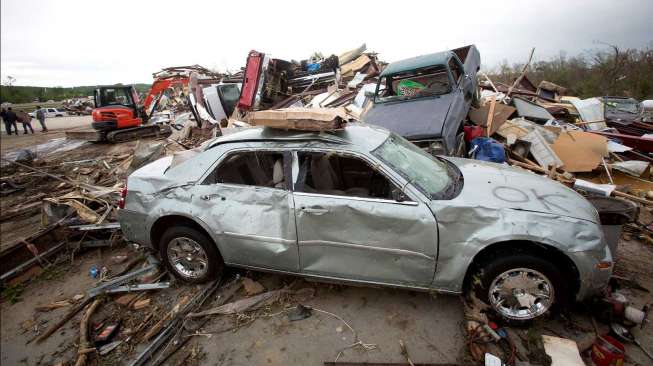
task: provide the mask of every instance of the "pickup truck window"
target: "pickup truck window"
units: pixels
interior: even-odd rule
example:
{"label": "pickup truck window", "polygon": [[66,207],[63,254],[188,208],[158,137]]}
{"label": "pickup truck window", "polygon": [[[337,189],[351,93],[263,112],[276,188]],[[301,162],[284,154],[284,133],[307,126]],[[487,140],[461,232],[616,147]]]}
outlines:
{"label": "pickup truck window", "polygon": [[449,169],[446,163],[430,155],[406,140],[394,134],[392,134],[379,146],[372,153],[424,193],[427,196],[432,199],[440,199],[446,193],[453,182],[453,180],[449,173]]}
{"label": "pickup truck window", "polygon": [[440,95],[449,93],[451,89],[447,67],[441,65],[433,67],[429,67],[410,71],[398,74],[385,76],[380,82],[380,85],[385,85],[385,89],[378,88],[375,102],[385,102],[401,100],[407,100],[424,97]]}

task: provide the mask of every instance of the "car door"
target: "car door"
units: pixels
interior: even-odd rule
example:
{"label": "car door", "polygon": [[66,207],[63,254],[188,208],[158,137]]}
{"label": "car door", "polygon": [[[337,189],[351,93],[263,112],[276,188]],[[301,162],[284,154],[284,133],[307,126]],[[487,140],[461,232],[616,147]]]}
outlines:
{"label": "car door", "polygon": [[47,111],[47,117],[50,118],[55,117],[56,113],[56,109],[52,108],[48,108]]}
{"label": "car door", "polygon": [[286,176],[287,159],[281,151],[257,150],[248,149],[227,152],[203,181],[194,188],[193,201],[193,214],[198,217],[210,227],[218,241],[219,248],[226,263],[236,265],[293,272],[297,272],[299,267],[296,230],[291,196],[286,183],[290,181]]}
{"label": "car door", "polygon": [[[294,185],[293,194],[301,270],[303,274],[371,283],[393,284],[418,287],[428,287],[433,280],[437,255],[437,227],[435,219],[428,207],[413,195],[405,195],[402,201],[379,196],[370,189],[365,191],[364,183],[356,183],[357,187],[347,184],[342,162],[331,172],[327,164],[315,164],[314,155],[332,158],[338,154],[315,151],[298,151],[294,153],[293,167]],[[353,174],[365,173],[368,168],[373,176],[385,179],[395,197],[402,197],[401,184],[389,178],[386,172],[372,166],[370,158],[365,158],[361,155],[346,153],[345,157],[352,160],[358,168]],[[339,181],[334,175],[341,174],[340,182],[332,183],[327,181]],[[379,185],[378,180],[370,185]]]}

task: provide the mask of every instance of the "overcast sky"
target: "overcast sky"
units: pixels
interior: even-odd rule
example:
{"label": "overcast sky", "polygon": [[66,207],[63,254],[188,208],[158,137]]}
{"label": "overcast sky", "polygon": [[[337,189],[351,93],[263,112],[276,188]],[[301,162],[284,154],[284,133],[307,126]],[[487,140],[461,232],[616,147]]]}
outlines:
{"label": "overcast sky", "polygon": [[524,62],[531,47],[536,47],[536,59],[547,59],[563,51],[570,56],[603,47],[598,41],[625,47],[641,47],[653,44],[653,0],[615,0],[446,1],[330,1],[326,2],[296,1],[195,1],[189,0],[161,1],[115,0],[107,1],[1,0],[1,74],[3,83],[9,74],[16,79],[15,85],[66,86],[121,83],[152,82],[152,73],[168,66],[199,64],[213,69],[234,71],[244,65],[248,50],[254,49],[285,59],[305,59],[315,50],[327,55],[337,54],[365,43],[386,62],[472,43],[478,45],[484,69],[492,69],[504,59],[511,63]]}

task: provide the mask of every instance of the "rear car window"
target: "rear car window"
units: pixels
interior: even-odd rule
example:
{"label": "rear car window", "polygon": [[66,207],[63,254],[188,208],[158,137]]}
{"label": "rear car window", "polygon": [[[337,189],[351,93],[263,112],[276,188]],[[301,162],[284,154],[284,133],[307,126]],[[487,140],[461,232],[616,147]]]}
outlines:
{"label": "rear car window", "polygon": [[218,166],[206,179],[203,184],[232,184],[287,189],[284,159],[282,152],[249,152],[235,152],[230,154],[222,160]]}

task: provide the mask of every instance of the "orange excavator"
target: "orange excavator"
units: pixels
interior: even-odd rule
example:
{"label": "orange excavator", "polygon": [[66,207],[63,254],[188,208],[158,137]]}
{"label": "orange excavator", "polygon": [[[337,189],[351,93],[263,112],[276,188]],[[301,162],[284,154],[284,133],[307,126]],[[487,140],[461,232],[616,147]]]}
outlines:
{"label": "orange excavator", "polygon": [[92,124],[93,130],[79,131],[70,131],[66,133],[67,137],[92,141],[124,142],[145,137],[160,136],[167,136],[171,134],[171,129],[169,125],[165,124],[148,123],[164,91],[170,88],[187,89],[190,83],[192,73],[200,74],[213,79],[200,80],[202,83],[219,81],[222,76],[198,65],[188,66],[170,67],[153,74],[155,80],[148,94],[141,105],[136,88],[130,85],[113,85],[97,87],[94,92],[95,108],[92,112]]}
{"label": "orange excavator", "polygon": [[[91,140],[97,141],[124,142],[144,137],[165,136],[172,134],[169,125],[148,124],[153,98],[153,92],[157,83],[154,84],[146,100],[147,104],[141,105],[135,87],[127,85],[100,86],[94,90],[95,108],[92,112],[92,127],[97,133],[97,137]],[[169,83],[159,83],[158,89],[165,90],[166,86],[160,85]]]}

